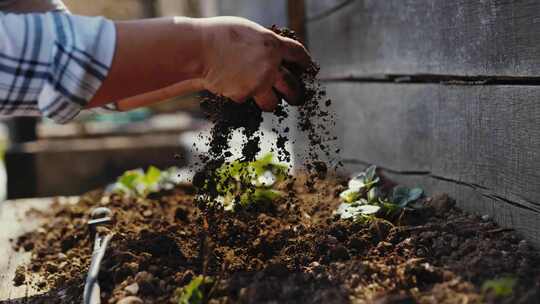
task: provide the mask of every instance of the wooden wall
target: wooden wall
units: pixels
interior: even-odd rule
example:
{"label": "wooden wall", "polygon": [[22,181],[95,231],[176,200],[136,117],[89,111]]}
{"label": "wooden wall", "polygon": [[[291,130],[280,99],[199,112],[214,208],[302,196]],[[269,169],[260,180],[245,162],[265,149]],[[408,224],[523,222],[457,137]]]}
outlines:
{"label": "wooden wall", "polygon": [[349,170],[358,170],[371,163],[385,168],[387,173],[402,183],[423,186],[431,193],[449,192],[463,209],[492,217],[503,226],[515,228],[534,244],[540,245],[540,85],[540,2],[532,0],[492,0],[480,1],[452,0],[306,0],[306,24],[310,49],[322,67],[322,77],[336,107],[341,147]]}

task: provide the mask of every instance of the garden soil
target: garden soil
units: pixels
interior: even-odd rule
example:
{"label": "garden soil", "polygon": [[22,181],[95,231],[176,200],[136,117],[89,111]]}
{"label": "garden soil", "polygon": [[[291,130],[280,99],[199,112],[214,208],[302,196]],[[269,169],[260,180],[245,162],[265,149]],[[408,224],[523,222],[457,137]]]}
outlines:
{"label": "garden soil", "polygon": [[[340,220],[332,214],[339,204],[339,192],[345,189],[345,182],[338,178],[330,177],[314,184],[315,192],[309,191],[300,177],[295,184],[296,201],[285,200],[267,205],[259,205],[236,213],[206,209],[203,214],[195,201],[195,189],[190,185],[179,186],[173,191],[158,193],[146,199],[125,197],[96,191],[83,195],[75,205],[56,204],[46,213],[31,213],[45,222],[42,227],[13,241],[14,248],[32,252],[31,263],[19,267],[15,281],[16,285],[27,284],[46,292],[42,295],[31,298],[25,303],[81,303],[84,277],[91,258],[91,241],[86,226],[90,209],[100,206],[111,208],[114,213],[111,231],[114,235],[104,260],[99,278],[103,303],[154,303],[177,303],[177,289],[187,284],[197,275],[210,276],[215,284],[204,285],[208,303],[530,303],[540,303],[540,281],[539,256],[529,245],[507,229],[500,228],[490,220],[467,214],[455,208],[452,200],[443,194],[421,200],[424,207],[416,211],[408,210],[392,223],[379,221],[367,225]],[[512,295],[501,299],[480,290],[486,280],[510,276],[518,279]]]}

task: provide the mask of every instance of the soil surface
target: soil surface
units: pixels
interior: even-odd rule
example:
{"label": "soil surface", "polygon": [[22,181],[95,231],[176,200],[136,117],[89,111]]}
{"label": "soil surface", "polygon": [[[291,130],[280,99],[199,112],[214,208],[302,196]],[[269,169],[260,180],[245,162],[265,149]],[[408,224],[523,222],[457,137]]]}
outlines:
{"label": "soil surface", "polygon": [[[423,199],[424,208],[405,212],[393,222],[377,221],[370,224],[360,224],[338,219],[333,213],[339,204],[339,194],[346,186],[340,178],[328,177],[314,185],[315,193],[308,191],[302,178],[298,178],[294,187],[295,201],[286,200],[269,205],[260,205],[234,213],[217,210],[206,210],[204,215],[194,202],[195,190],[189,185],[179,186],[173,191],[159,193],[145,199],[124,197],[95,191],[82,196],[76,205],[55,205],[46,213],[31,213],[44,219],[46,223],[37,230],[22,236],[13,242],[15,249],[33,252],[30,264],[20,266],[14,284],[30,284],[48,291],[44,295],[31,298],[27,303],[80,303],[85,275],[89,265],[91,240],[86,225],[91,209],[104,205],[114,211],[112,230],[114,235],[104,259],[99,279],[104,303],[176,303],[175,290],[187,284],[197,275],[210,276],[216,283],[205,291],[209,303],[540,303],[540,261],[537,253],[511,231],[500,228],[488,219],[467,214],[455,208],[451,199],[444,195]],[[480,291],[482,284],[487,280],[511,275],[518,280],[510,297],[497,298],[493,293]]]}

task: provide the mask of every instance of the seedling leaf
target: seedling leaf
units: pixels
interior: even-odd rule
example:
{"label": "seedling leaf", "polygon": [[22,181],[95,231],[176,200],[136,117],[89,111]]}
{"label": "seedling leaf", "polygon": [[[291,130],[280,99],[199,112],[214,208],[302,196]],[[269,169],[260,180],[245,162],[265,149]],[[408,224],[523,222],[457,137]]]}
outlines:
{"label": "seedling leaf", "polygon": [[162,172],[157,168],[153,166],[150,166],[147,170],[147,171],[145,175],[145,181],[146,185],[152,185],[157,184],[160,180]]}
{"label": "seedling leaf", "polygon": [[395,187],[394,187],[392,196],[391,200],[394,204],[398,205],[403,208],[407,206],[408,204],[413,202],[419,199],[423,194],[423,190],[420,188],[416,188],[410,189],[404,186],[400,185]]}
{"label": "seedling leaf", "polygon": [[277,183],[286,179],[288,170],[288,166],[274,162],[273,154],[269,153],[258,159],[250,162],[237,160],[230,163],[225,163],[215,171],[215,175],[211,178],[216,180],[214,183],[206,182],[202,189],[208,193],[218,193],[217,197],[207,197],[202,199],[212,203],[216,203],[223,206],[225,210],[235,210],[235,203],[245,207],[252,203],[267,202],[271,202],[282,196],[281,192],[272,189]]}
{"label": "seedling leaf", "polygon": [[364,215],[373,215],[380,211],[381,207],[380,206],[372,205],[362,205],[358,207],[359,212],[363,214]]}
{"label": "seedling leaf", "polygon": [[360,193],[356,191],[349,189],[340,193],[340,198],[344,201],[348,203],[351,203],[355,201],[360,197]]}
{"label": "seedling leaf", "polygon": [[180,294],[178,304],[202,304],[204,298],[204,294],[202,290],[203,285],[210,283],[212,283],[212,279],[208,277],[200,276],[196,276],[198,277],[193,278],[190,283],[185,286],[180,290]]}
{"label": "seedling leaf", "polygon": [[417,188],[410,189],[409,194],[409,201],[412,202],[417,200],[423,195],[423,191],[422,189],[417,187]]}
{"label": "seedling leaf", "polygon": [[502,278],[490,280],[485,281],[482,286],[482,292],[486,293],[491,290],[497,297],[505,297],[509,296],[513,293],[513,289],[518,281],[512,277],[502,277]]}
{"label": "seedling leaf", "polygon": [[118,183],[119,183],[123,186],[129,190],[135,190],[135,185],[137,180],[141,177],[141,173],[136,171],[127,171],[118,179]]}
{"label": "seedling leaf", "polygon": [[381,194],[379,188],[375,187],[374,187],[370,189],[367,194],[367,200],[370,202],[375,202],[377,201]]}
{"label": "seedling leaf", "polygon": [[369,167],[365,170],[365,178],[367,182],[371,182],[375,180],[376,176],[376,167],[377,166],[373,165]]}

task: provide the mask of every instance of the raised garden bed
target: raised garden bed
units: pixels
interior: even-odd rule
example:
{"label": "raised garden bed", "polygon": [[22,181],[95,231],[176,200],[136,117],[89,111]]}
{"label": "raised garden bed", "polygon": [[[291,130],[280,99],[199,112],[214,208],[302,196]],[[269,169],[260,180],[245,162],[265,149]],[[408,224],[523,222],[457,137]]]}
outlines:
{"label": "raised garden bed", "polygon": [[[272,204],[260,204],[231,213],[218,208],[202,212],[194,202],[195,192],[191,185],[181,185],[172,190],[137,198],[95,191],[83,195],[76,204],[55,204],[49,211],[33,214],[46,222],[42,227],[13,241],[12,245],[19,250],[32,252],[31,263],[20,265],[14,283],[29,285],[42,290],[44,294],[27,299],[27,303],[80,303],[84,279],[89,264],[91,242],[85,226],[91,208],[104,205],[114,211],[113,239],[105,257],[100,277],[103,303],[179,303],[184,286],[202,296],[202,303],[528,303],[539,302],[540,263],[536,251],[511,231],[499,227],[488,219],[467,214],[455,208],[451,199],[444,194],[418,200],[422,208],[406,209],[391,220],[357,221],[341,218],[334,214],[341,202],[340,193],[348,187],[345,179],[331,177],[316,183],[314,193],[307,190],[302,177],[298,177],[293,189],[296,195],[296,201],[279,200]],[[387,181],[382,181],[382,188],[393,186]]]}

